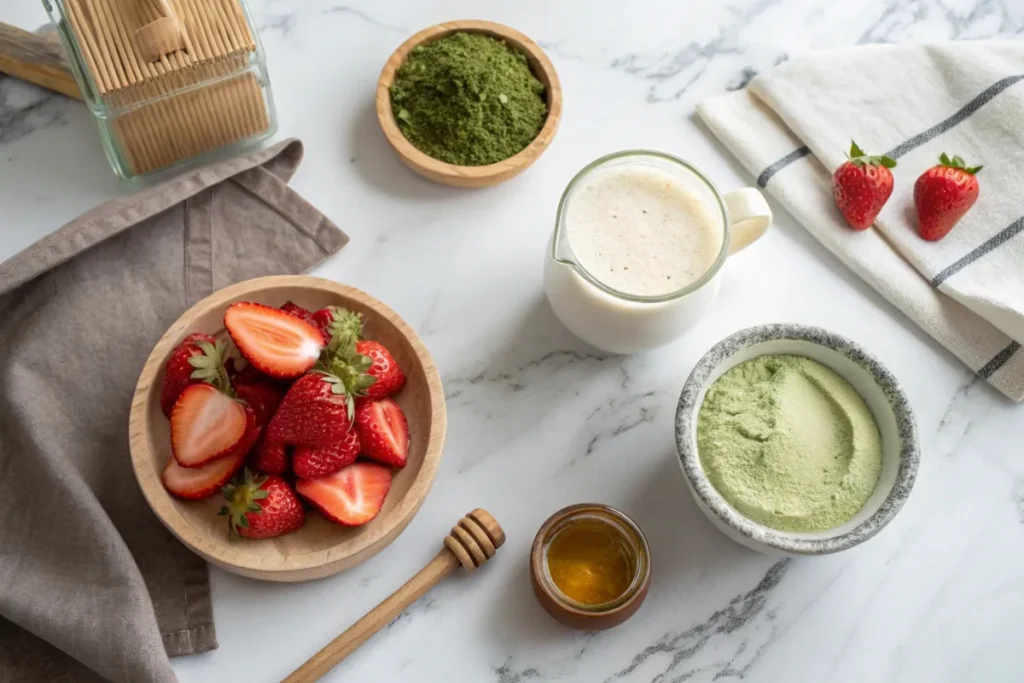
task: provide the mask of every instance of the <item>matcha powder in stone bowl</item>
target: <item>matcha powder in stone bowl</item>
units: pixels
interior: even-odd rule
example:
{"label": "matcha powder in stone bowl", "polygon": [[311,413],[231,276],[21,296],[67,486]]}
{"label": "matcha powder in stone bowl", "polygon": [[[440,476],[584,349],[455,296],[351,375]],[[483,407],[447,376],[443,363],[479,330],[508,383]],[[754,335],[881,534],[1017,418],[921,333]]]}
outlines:
{"label": "matcha powder in stone bowl", "polygon": [[413,146],[431,157],[459,166],[481,166],[496,163],[514,155],[526,148],[540,133],[548,114],[544,86],[534,75],[524,54],[500,40],[481,34],[457,32],[414,48],[397,71],[390,93],[393,114],[402,133]]}

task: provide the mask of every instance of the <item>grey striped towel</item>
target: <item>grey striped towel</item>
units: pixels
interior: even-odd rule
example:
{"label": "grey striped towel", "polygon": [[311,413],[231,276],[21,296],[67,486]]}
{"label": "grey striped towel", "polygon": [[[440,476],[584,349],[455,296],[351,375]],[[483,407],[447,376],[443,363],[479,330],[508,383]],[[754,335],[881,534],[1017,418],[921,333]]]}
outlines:
{"label": "grey striped towel", "polygon": [[[698,107],[699,116],[766,189],[833,253],[963,362],[1013,400],[1024,401],[1024,235],[1024,195],[1020,179],[1024,166],[1024,42],[979,41],[929,45],[864,46],[815,54],[790,61],[753,80],[747,89],[712,99]],[[977,203],[946,238],[933,244],[917,237],[913,198],[913,182],[945,152],[985,166],[979,175],[981,190]],[[849,230],[836,210],[831,193],[831,172],[844,161],[851,138],[870,153],[896,157],[895,190],[872,230],[860,233]]]}

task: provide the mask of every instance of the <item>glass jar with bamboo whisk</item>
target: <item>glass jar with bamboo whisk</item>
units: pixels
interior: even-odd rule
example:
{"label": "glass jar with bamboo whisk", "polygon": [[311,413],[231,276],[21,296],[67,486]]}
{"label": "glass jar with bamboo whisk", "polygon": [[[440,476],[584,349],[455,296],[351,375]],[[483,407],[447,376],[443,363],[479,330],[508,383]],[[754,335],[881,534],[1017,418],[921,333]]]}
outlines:
{"label": "glass jar with bamboo whisk", "polygon": [[128,179],[236,153],[274,134],[276,119],[263,50],[244,0],[42,0],[60,36],[84,98],[95,117],[107,157],[117,176]]}

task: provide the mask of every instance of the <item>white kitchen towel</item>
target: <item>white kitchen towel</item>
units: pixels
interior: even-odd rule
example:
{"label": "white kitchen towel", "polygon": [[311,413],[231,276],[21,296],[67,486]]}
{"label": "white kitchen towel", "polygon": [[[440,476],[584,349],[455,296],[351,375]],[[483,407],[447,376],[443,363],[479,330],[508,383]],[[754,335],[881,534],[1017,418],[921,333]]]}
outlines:
{"label": "white kitchen towel", "polygon": [[[746,89],[715,98],[698,106],[698,115],[767,190],[833,253],[975,372],[1014,400],[1024,400],[1024,232],[1024,42],[978,41],[928,45],[873,45],[816,53],[792,60],[753,80]],[[985,165],[978,177],[981,189],[977,203],[943,241],[927,242],[917,237],[912,185],[921,172],[937,163],[942,152],[963,157],[971,165]],[[831,174],[844,160],[852,138],[870,154],[886,154],[896,159],[894,192],[871,230],[857,233],[847,227],[832,200]]]}

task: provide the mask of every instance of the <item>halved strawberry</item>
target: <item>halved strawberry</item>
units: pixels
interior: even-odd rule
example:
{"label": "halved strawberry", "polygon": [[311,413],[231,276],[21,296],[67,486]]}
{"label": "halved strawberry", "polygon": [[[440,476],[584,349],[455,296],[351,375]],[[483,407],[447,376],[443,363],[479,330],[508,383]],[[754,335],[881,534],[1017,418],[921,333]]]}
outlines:
{"label": "halved strawberry", "polygon": [[332,474],[353,463],[356,459],[360,451],[360,443],[358,435],[355,429],[351,429],[343,440],[329,446],[317,448],[302,446],[296,447],[292,460],[292,469],[298,477],[311,479]]}
{"label": "halved strawberry", "polygon": [[392,476],[389,468],[375,463],[357,462],[331,475],[315,479],[297,479],[296,491],[310,502],[326,517],[333,522],[347,526],[358,526],[371,521],[380,511],[391,485]]}
{"label": "halved strawberry", "polygon": [[283,474],[288,468],[288,447],[284,444],[277,442],[267,442],[265,436],[257,442],[252,451],[252,466],[264,473],[279,475]]}
{"label": "halved strawberry", "polygon": [[209,497],[221,489],[243,465],[245,458],[245,452],[219,459],[200,467],[188,468],[181,467],[173,457],[169,457],[161,478],[164,486],[174,496],[188,500],[197,500]]}
{"label": "halved strawberry", "polygon": [[268,441],[298,446],[323,447],[330,446],[343,440],[350,429],[351,423],[350,415],[354,413],[354,404],[350,406],[352,400],[339,379],[332,375],[316,371],[300,377],[290,388],[268,426],[267,435]]}
{"label": "halved strawberry", "polygon": [[239,536],[254,539],[263,539],[279,536],[300,529],[305,520],[305,510],[292,489],[282,477],[273,475],[255,478],[248,469],[244,474],[223,488],[223,493],[228,502],[218,513],[228,517],[229,537]]}
{"label": "halved strawberry", "polygon": [[183,467],[199,467],[213,460],[227,456],[247,453],[259,436],[260,431],[256,424],[252,409],[208,384],[202,383],[187,386],[179,397],[172,410],[170,419],[172,452],[176,461]]}
{"label": "halved strawberry", "polygon": [[227,347],[226,341],[219,341],[210,335],[196,332],[189,335],[173,350],[167,361],[161,388],[161,407],[165,415],[169,416],[174,405],[184,388],[190,384],[205,382],[214,385],[223,390],[229,385],[224,358]]}
{"label": "halved strawberry", "polygon": [[274,378],[287,379],[298,377],[314,366],[325,344],[323,336],[315,326],[293,315],[275,308],[252,302],[238,302],[228,307],[224,317],[224,323],[232,339],[242,355],[261,372]]}
{"label": "halved strawberry", "polygon": [[400,406],[391,399],[385,399],[361,401],[357,407],[355,422],[362,446],[363,454],[379,462],[395,467],[404,467],[407,461],[409,446],[409,432],[407,420]]}
{"label": "halved strawberry", "polygon": [[404,386],[406,382],[406,377],[390,352],[384,345],[375,341],[361,340],[356,343],[355,352],[371,359],[371,364],[365,372],[369,375],[375,377],[376,381],[365,389],[365,396],[372,399],[383,398],[398,393]]}

